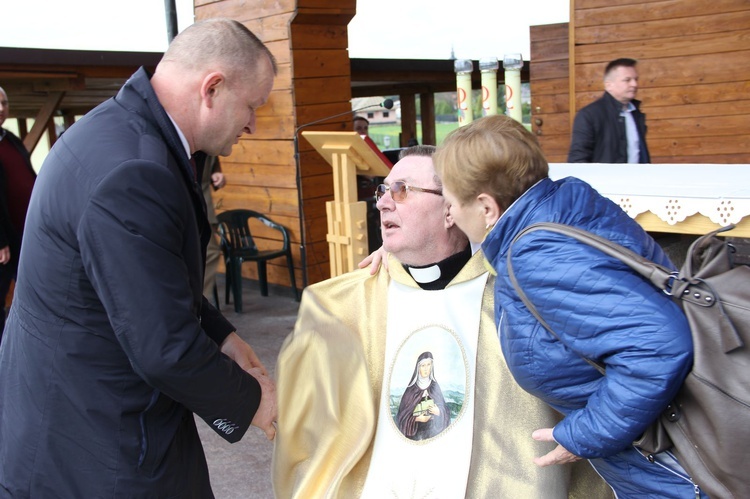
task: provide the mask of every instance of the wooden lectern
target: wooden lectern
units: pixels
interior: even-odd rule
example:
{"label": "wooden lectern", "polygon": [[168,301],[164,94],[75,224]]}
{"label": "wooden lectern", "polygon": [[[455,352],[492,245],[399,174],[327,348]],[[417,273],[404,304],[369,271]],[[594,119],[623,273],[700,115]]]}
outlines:
{"label": "wooden lectern", "polygon": [[337,276],[356,269],[357,263],[367,256],[369,250],[367,231],[367,204],[363,201],[357,201],[357,174],[384,177],[389,174],[389,169],[380,157],[363,139],[357,132],[339,132],[305,131],[301,134],[327,161],[333,167],[334,193],[334,200],[326,203],[328,232],[327,237],[330,253],[331,277]]}

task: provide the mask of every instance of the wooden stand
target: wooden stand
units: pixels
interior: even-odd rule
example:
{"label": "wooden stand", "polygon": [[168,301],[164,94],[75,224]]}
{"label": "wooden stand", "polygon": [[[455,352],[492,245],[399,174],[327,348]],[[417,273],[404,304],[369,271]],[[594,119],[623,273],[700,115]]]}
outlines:
{"label": "wooden stand", "polygon": [[386,177],[389,173],[389,169],[382,160],[356,132],[336,132],[306,131],[301,133],[333,168],[334,190],[334,200],[326,203],[328,232],[327,237],[330,253],[331,277],[337,276],[356,269],[356,264],[368,255],[367,218],[367,206],[365,202],[357,200],[357,174]]}

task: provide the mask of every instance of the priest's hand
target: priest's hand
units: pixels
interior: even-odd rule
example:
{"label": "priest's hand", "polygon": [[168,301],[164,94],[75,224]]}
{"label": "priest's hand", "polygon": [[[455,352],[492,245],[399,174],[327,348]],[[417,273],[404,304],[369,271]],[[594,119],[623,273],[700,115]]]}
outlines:
{"label": "priest's hand", "polygon": [[376,274],[379,267],[381,263],[386,271],[388,270],[388,265],[387,256],[388,252],[387,252],[382,245],[381,247],[372,253],[358,264],[358,268],[362,269],[369,265],[370,269],[370,274],[372,275]]}
{"label": "priest's hand", "polygon": [[236,332],[231,332],[223,342],[221,346],[221,351],[235,362],[244,370],[248,372],[254,368],[258,368],[263,376],[268,376],[268,371],[259,359],[250,345],[245,342]]}
{"label": "priest's hand", "polygon": [[[534,463],[541,467],[559,464],[565,464],[575,462],[581,460],[581,458],[570,452],[562,446],[558,444],[557,447],[545,455],[540,457],[534,458]],[[532,438],[538,441],[555,442],[552,428],[538,429],[532,433]]]}
{"label": "priest's hand", "polygon": [[276,429],[275,425],[278,415],[277,407],[276,386],[272,379],[262,373],[259,368],[252,368],[247,372],[251,375],[256,378],[261,388],[261,401],[253,419],[250,424],[261,429],[266,435],[269,440],[274,440],[276,433]]}

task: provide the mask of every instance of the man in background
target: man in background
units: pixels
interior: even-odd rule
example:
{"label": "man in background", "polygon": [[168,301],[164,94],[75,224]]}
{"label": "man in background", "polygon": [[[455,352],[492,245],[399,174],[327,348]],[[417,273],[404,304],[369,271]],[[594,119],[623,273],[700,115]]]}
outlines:
{"label": "man in background", "polygon": [[218,293],[216,289],[216,276],[221,255],[221,250],[218,239],[218,222],[216,214],[216,207],[212,192],[223,188],[227,183],[218,157],[197,153],[196,158],[196,164],[202,164],[201,175],[201,187],[206,206],[208,220],[211,226],[212,235],[209,240],[206,252],[206,264],[203,293],[204,297],[214,297],[217,309],[219,308]]}
{"label": "man in background", "polygon": [[572,138],[567,161],[571,163],[650,163],[650,157],[646,141],[646,131],[645,116],[640,110],[640,101],[636,100],[639,76],[636,68],[637,62],[633,59],[622,58],[611,61],[605,68],[604,77],[605,92],[601,98],[581,109],[574,120]]}
{"label": "man in background", "polygon": [[360,136],[369,136],[369,120],[362,116],[355,116],[353,119],[353,130],[357,132]]}
{"label": "man in background", "polygon": [[234,328],[202,295],[206,244],[212,233],[206,215],[198,177],[190,159],[197,150],[210,155],[228,155],[242,135],[255,132],[256,110],[268,100],[277,70],[274,58],[261,41],[240,23],[222,18],[195,23],[176,36],[151,76],[143,67],[130,77],[118,94],[84,116],[55,143],[43,165],[30,202],[15,295],[0,350],[0,496],[18,497],[214,497],[194,414],[229,443],[239,441],[252,423],[273,439],[276,413],[275,386],[252,348],[239,337]]}
{"label": "man in background", "polygon": [[0,343],[2,339],[6,316],[5,305],[12,281],[16,278],[22,237],[27,209],[36,177],[28,153],[21,140],[2,126],[9,115],[9,103],[7,92],[0,86]]}

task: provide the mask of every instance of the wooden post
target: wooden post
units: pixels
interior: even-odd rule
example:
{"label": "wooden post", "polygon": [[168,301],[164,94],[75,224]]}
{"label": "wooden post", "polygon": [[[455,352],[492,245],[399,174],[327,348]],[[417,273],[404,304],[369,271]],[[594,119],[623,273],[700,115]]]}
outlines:
{"label": "wooden post", "polygon": [[431,145],[437,145],[436,140],[435,114],[434,93],[420,93],[420,100],[421,125],[422,133],[422,144]]}
{"label": "wooden post", "polygon": [[401,127],[402,131],[400,143],[400,147],[406,147],[410,138],[417,139],[416,124],[416,101],[414,93],[400,93],[401,109]]}

